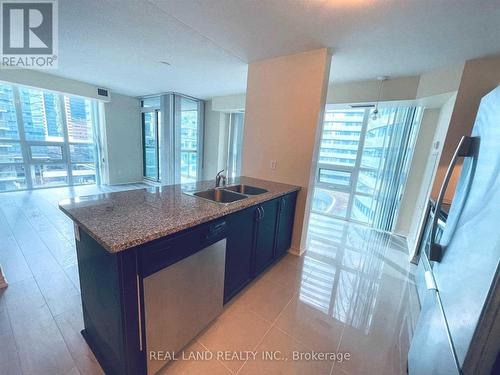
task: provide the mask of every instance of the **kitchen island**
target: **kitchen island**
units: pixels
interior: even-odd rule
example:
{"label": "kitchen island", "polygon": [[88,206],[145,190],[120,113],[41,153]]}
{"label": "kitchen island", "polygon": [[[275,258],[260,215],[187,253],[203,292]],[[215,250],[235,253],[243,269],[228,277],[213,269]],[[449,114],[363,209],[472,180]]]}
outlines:
{"label": "kitchen island", "polygon": [[177,352],[221,312],[223,303],[227,302],[259,274],[285,255],[291,244],[296,198],[300,187],[245,177],[241,177],[228,182],[228,186],[241,185],[264,189],[259,195],[246,195],[231,203],[222,204],[191,195],[195,191],[203,191],[214,187],[213,181],[157,187],[74,198],[60,202],[60,208],[74,221],[84,321],[83,335],[107,374],[155,374],[166,362],[157,360],[158,352]]}

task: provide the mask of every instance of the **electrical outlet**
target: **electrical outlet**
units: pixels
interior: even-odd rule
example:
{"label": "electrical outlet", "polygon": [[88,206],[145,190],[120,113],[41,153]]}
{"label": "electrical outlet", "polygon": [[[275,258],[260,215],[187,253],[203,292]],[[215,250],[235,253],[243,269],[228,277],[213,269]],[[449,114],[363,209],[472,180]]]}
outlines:
{"label": "electrical outlet", "polygon": [[270,162],[270,166],[271,170],[276,170],[277,165],[277,161],[275,160],[271,160]]}

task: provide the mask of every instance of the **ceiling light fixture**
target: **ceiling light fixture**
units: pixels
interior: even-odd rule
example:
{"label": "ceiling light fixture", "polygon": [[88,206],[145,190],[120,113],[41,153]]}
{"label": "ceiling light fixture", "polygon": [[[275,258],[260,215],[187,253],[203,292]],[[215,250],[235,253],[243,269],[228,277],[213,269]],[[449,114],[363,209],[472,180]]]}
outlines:
{"label": "ceiling light fixture", "polygon": [[379,114],[378,107],[380,99],[383,82],[387,80],[389,78],[386,76],[381,76],[377,77],[377,79],[379,82],[379,87],[376,105],[375,104],[375,108],[373,111],[371,115],[371,119],[374,121],[378,119]]}

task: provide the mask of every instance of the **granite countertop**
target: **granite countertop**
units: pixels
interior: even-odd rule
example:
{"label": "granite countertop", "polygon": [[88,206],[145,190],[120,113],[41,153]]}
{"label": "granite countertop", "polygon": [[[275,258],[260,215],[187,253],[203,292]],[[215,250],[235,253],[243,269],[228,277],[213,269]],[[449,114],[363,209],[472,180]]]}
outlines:
{"label": "granite countertop", "polygon": [[228,180],[228,185],[243,184],[264,188],[269,192],[227,204],[220,204],[183,193],[183,191],[196,191],[209,189],[214,187],[214,180],[178,185],[170,185],[118,192],[114,192],[67,199],[59,202],[59,208],[109,252],[116,253],[180,231],[231,213],[300,189],[301,187],[247,177],[241,177]]}

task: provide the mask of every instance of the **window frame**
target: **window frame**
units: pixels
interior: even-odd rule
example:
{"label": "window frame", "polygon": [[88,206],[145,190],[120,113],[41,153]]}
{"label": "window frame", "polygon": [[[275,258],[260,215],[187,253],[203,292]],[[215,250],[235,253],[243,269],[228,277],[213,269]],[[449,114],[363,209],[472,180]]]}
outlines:
{"label": "window frame", "polygon": [[[159,122],[160,118],[160,110],[157,108],[149,107],[145,107],[143,111],[141,111],[142,131],[143,165],[143,178],[151,181],[158,182],[160,181],[160,140],[159,142],[160,134],[160,126]],[[155,124],[155,128],[156,154],[156,177],[154,178],[147,176],[146,171],[146,152],[145,141],[146,137],[145,126],[146,128],[145,118],[147,113],[154,113]]]}
{"label": "window frame", "polygon": [[[159,94],[141,97],[141,115],[146,112],[157,111],[159,115],[158,124],[158,139],[157,152],[159,156],[159,176],[157,182],[164,184],[181,184],[181,148],[180,139],[181,135],[180,112],[180,101],[183,98],[197,102],[198,121],[197,136],[197,157],[196,180],[199,181],[203,179],[204,159],[204,132],[205,128],[204,119],[204,115],[205,102],[200,99],[186,95],[173,92]],[[145,106],[145,101],[156,99],[154,105],[149,105]],[[145,160],[143,156],[143,174],[144,176]],[[144,140],[142,143],[144,157]]]}
{"label": "window frame", "polygon": [[[85,185],[89,183],[75,183],[75,179],[72,172],[74,166],[80,164],[93,164],[95,168],[94,183],[99,185],[100,181],[99,148],[98,144],[99,140],[98,134],[99,124],[99,110],[96,99],[29,86],[15,84],[10,82],[0,81],[0,85],[8,86],[12,88],[13,96],[12,100],[17,122],[18,139],[9,139],[1,140],[0,142],[4,143],[19,144],[21,149],[22,161],[15,163],[0,163],[1,166],[9,166],[22,165],[25,176],[26,188],[5,191],[16,191],[40,189],[54,187]],[[62,128],[62,141],[34,140],[26,139],[25,124],[21,99],[20,94],[20,89],[35,90],[44,93],[50,93],[56,96],[55,109],[60,116],[59,120]],[[91,105],[92,137],[91,142],[86,142],[70,141],[66,114],[65,97],[75,97],[84,100],[89,100]],[[66,183],[62,184],[43,186],[37,186],[34,182],[32,174],[32,168],[40,165],[64,165],[66,173]],[[57,146],[61,148],[61,159],[55,160],[37,160],[33,157],[32,146]],[[91,145],[93,149],[94,162],[79,162],[71,160],[70,145],[80,145],[82,144]]]}

